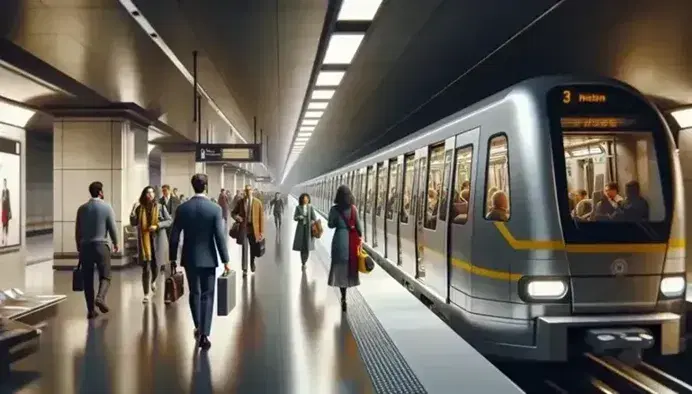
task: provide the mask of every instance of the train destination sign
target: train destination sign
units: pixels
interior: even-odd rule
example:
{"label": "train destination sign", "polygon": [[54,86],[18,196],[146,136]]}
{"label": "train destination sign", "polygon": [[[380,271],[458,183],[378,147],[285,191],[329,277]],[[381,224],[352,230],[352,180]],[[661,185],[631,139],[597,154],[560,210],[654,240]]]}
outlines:
{"label": "train destination sign", "polygon": [[237,162],[261,162],[261,144],[197,144],[196,149],[196,162],[216,162],[220,163]]}

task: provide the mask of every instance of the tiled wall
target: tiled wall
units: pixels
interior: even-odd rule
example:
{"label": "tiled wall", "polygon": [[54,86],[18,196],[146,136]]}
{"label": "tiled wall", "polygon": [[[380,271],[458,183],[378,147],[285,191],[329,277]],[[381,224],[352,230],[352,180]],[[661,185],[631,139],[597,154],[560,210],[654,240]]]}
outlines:
{"label": "tiled wall", "polygon": [[27,131],[26,136],[26,165],[27,169],[26,176],[26,215],[27,231],[48,229],[52,228],[53,214],[52,194],[53,192],[53,170],[52,166],[53,162],[53,137],[51,133],[31,131]]}
{"label": "tiled wall", "polygon": [[206,165],[206,172],[208,176],[208,194],[210,197],[217,198],[220,192],[220,189],[224,187],[223,183],[224,181],[224,173],[222,165]]}
{"label": "tiled wall", "polygon": [[198,172],[205,172],[204,166],[195,162],[195,152],[163,152],[161,155],[161,180],[162,184],[168,184],[173,188],[177,188],[179,193],[189,197],[194,194],[190,183],[191,176]]}
{"label": "tiled wall", "polygon": [[54,123],[54,140],[53,171],[54,187],[53,200],[54,234],[53,241],[56,254],[76,253],[74,238],[76,212],[79,206],[89,199],[88,186],[92,181],[101,181],[104,185],[105,200],[111,204],[115,213],[119,234],[119,239],[122,240],[123,227],[127,225],[131,207],[144,186],[148,185],[148,166],[146,133],[138,133],[127,121],[113,120],[61,120]]}
{"label": "tiled wall", "polygon": [[[25,268],[26,246],[25,228],[26,228],[26,159],[26,132],[22,129],[0,123],[0,136],[6,138],[13,139],[21,142],[22,155],[21,156],[21,170],[20,185],[22,190],[21,197],[21,227],[20,231],[21,239],[21,247],[17,250],[12,252],[0,254],[0,289],[12,288],[13,287],[23,288],[25,283]],[[13,207],[13,216],[17,214]]]}

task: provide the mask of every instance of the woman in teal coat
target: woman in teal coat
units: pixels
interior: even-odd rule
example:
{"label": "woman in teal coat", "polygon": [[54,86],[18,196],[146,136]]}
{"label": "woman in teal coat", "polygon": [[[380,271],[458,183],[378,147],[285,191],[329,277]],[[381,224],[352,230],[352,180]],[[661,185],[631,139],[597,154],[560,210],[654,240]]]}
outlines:
{"label": "woman in teal coat", "polygon": [[346,292],[348,288],[360,285],[357,258],[357,250],[362,241],[363,231],[350,189],[345,184],[338,188],[334,201],[334,204],[330,210],[328,218],[328,227],[335,229],[332,240],[331,253],[331,265],[328,280],[328,286],[340,287],[342,312],[347,310]]}
{"label": "woman in teal coat", "polygon": [[310,251],[314,250],[314,239],[312,235],[312,226],[317,219],[316,215],[313,208],[310,204],[311,200],[309,195],[306,193],[302,193],[299,198],[299,203],[294,212],[294,219],[297,223],[295,231],[293,246],[293,251],[299,251],[301,255],[302,266],[304,269],[309,256]]}

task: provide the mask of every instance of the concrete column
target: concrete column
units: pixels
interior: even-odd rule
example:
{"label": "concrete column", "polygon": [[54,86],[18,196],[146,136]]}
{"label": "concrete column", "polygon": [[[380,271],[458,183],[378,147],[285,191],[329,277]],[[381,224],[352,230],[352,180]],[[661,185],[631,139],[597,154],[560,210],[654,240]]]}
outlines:
{"label": "concrete column", "polygon": [[[115,213],[120,247],[124,247],[123,230],[129,223],[129,216],[132,205],[138,198],[143,188],[149,184],[148,159],[148,146],[146,130],[125,119],[85,119],[65,118],[54,121],[53,174],[54,231],[53,235],[54,253],[54,269],[73,268],[77,263],[77,254],[74,236],[76,212],[79,206],[89,199],[88,186],[93,181],[103,182],[105,199],[112,207]],[[112,264],[115,269],[125,266],[128,260],[122,253],[113,255]]]}
{"label": "concrete column", "polygon": [[195,152],[162,152],[161,157],[161,180],[162,184],[168,184],[172,189],[177,188],[179,194],[183,194],[187,197],[194,195],[190,181],[192,176],[204,167],[203,163],[195,163]]}
{"label": "concrete column", "polygon": [[208,195],[212,198],[217,198],[220,192],[221,188],[224,188],[224,169],[222,165],[218,164],[206,164],[206,173],[208,177]]}
{"label": "concrete column", "polygon": [[235,194],[235,190],[237,189],[235,183],[235,172],[233,169],[229,168],[224,168],[224,188],[231,191],[232,194]]}

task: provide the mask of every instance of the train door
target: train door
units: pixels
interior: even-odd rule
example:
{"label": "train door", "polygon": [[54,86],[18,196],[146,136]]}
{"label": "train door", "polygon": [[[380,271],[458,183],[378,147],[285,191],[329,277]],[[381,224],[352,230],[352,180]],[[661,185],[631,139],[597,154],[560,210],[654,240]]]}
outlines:
{"label": "train door", "polygon": [[427,285],[434,290],[442,297],[447,297],[448,288],[447,230],[448,232],[446,208],[448,199],[450,170],[455,142],[455,138],[451,138],[446,141],[429,147],[428,156],[426,194],[422,232],[423,236],[421,244],[424,250],[424,258],[421,264],[425,267]]}
{"label": "train door", "polygon": [[415,196],[414,189],[417,171],[416,166],[415,154],[411,153],[403,157],[403,161],[404,165],[402,179],[401,195],[399,219],[399,248],[401,257],[399,264],[403,270],[414,277],[416,273],[415,224]]}
{"label": "train door", "polygon": [[386,244],[385,257],[396,264],[400,264],[400,255],[398,252],[398,211],[398,204],[400,191],[399,182],[399,175],[401,172],[401,159],[391,159],[388,166],[389,170],[388,188],[387,199],[385,207],[386,233]]}
{"label": "train door", "polygon": [[423,230],[425,220],[427,216],[427,194],[426,190],[427,178],[428,156],[428,147],[417,150],[416,158],[416,167],[417,171],[414,175],[416,180],[413,192],[416,197],[415,206],[415,227],[416,273],[416,278],[421,279],[426,277],[425,265],[423,263],[425,248],[425,239]]}
{"label": "train door", "polygon": [[476,185],[479,185],[476,176],[479,129],[473,129],[457,136],[455,143],[454,165],[453,166],[451,202],[448,213],[450,222],[449,231],[448,253],[449,263],[449,284],[448,301],[466,310],[470,309],[469,299],[468,297],[471,293],[471,255],[474,215],[473,216],[475,202],[474,195]]}
{"label": "train door", "polygon": [[367,178],[366,174],[366,170],[367,169],[363,168],[359,170],[359,184],[360,182],[358,201],[359,205],[357,206],[359,210],[359,219],[365,227],[365,212],[366,206],[365,202],[366,188]]}
{"label": "train door", "polygon": [[387,199],[388,161],[386,161],[377,165],[377,178],[375,196],[376,194],[375,215],[374,242],[374,248],[381,256],[385,256],[386,243],[385,212],[385,206]]}
{"label": "train door", "polygon": [[371,247],[372,245],[374,235],[373,231],[374,225],[374,210],[375,200],[374,196],[375,190],[375,168],[372,166],[367,167],[365,202],[365,218],[364,222],[365,236],[365,242],[369,243]]}

